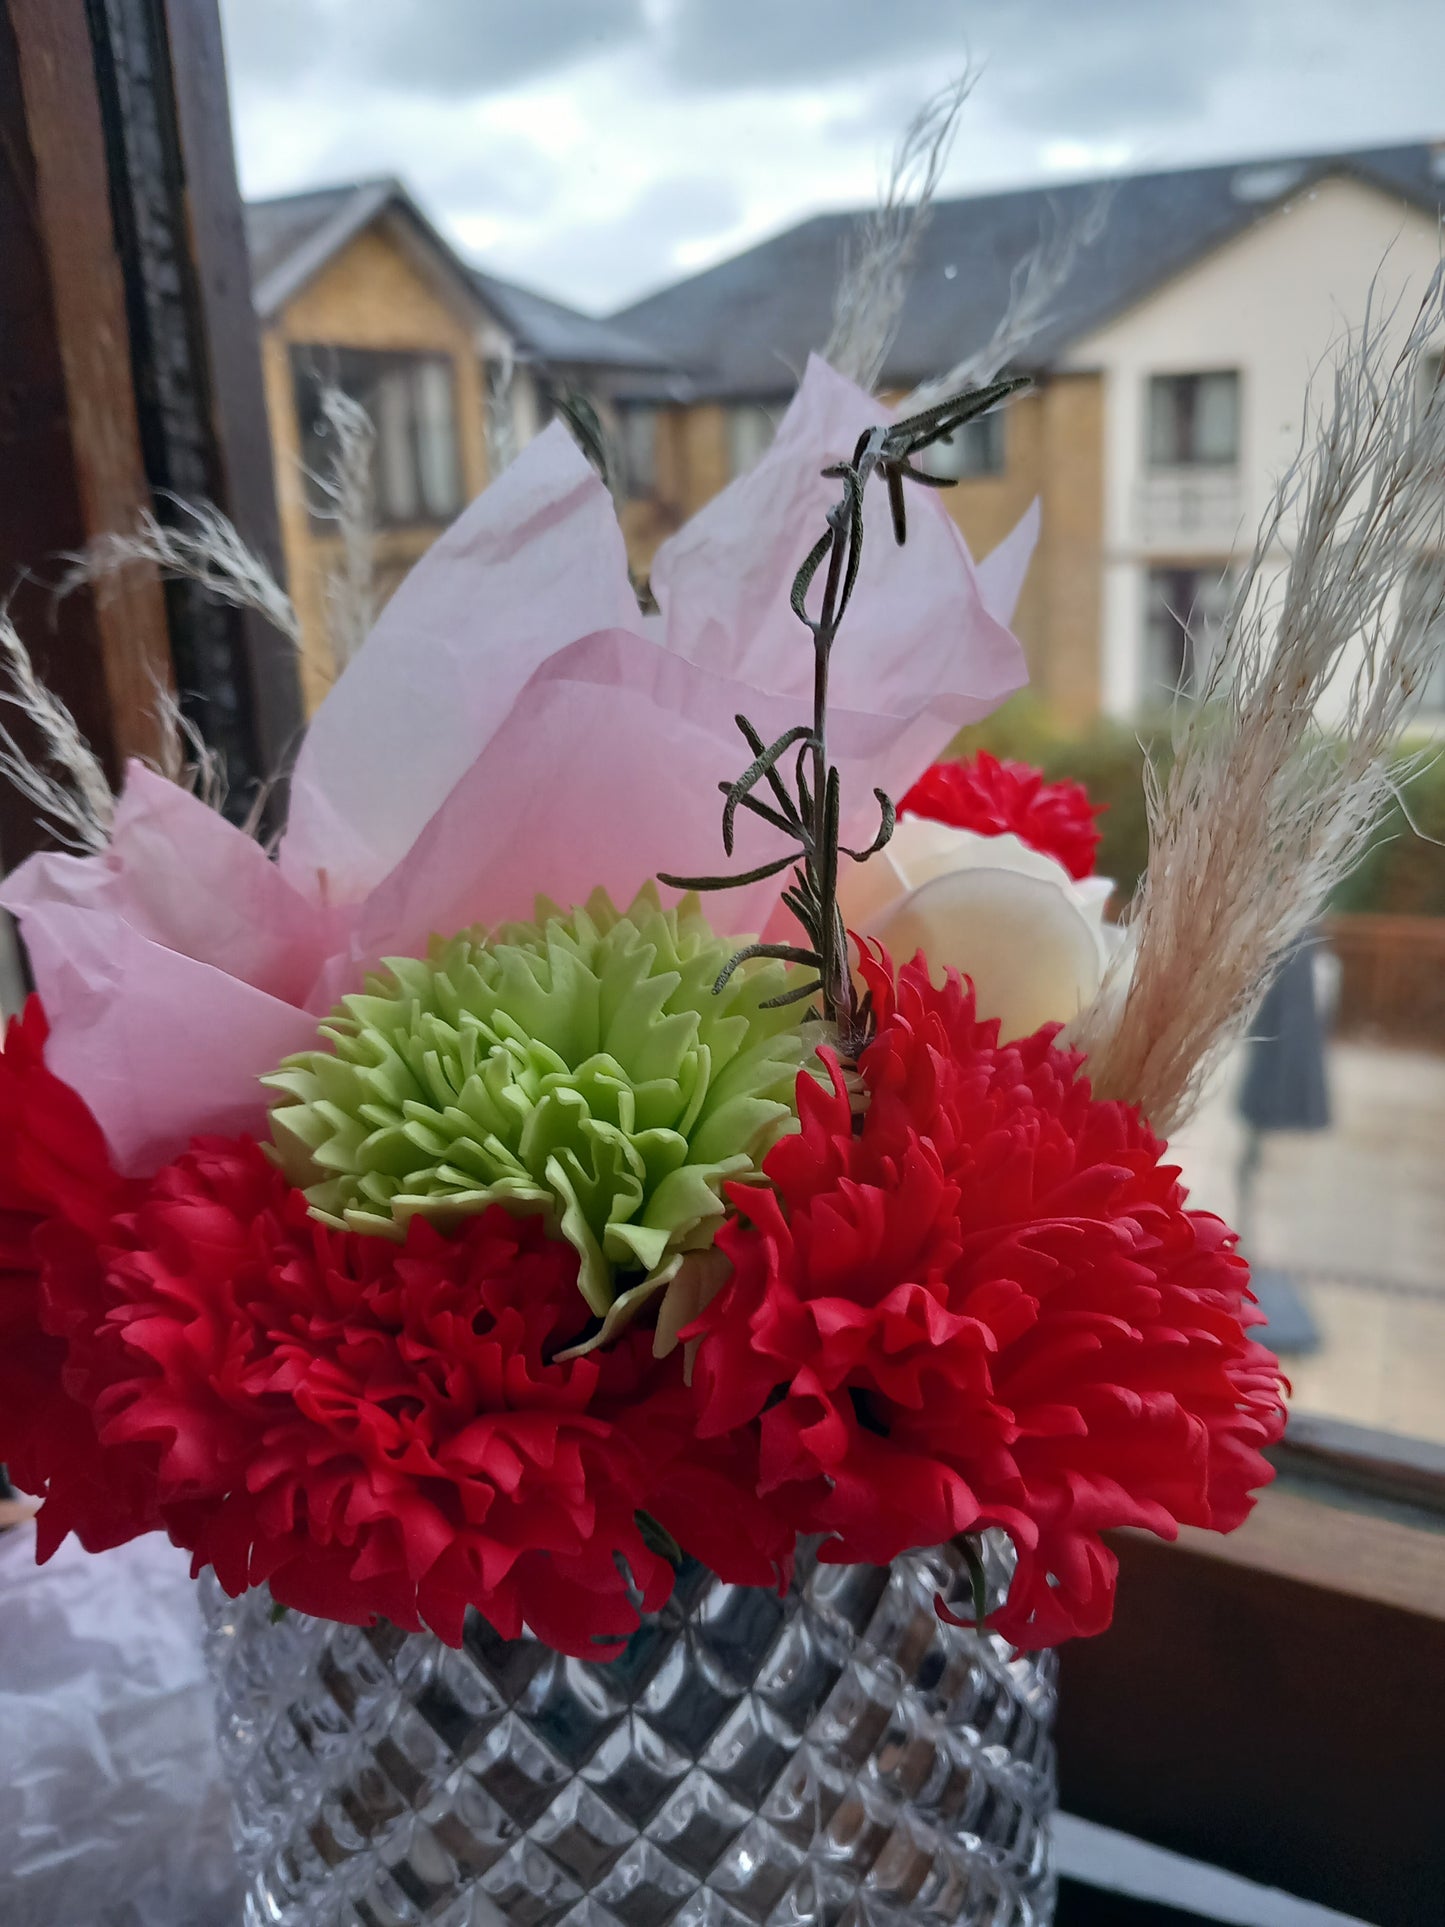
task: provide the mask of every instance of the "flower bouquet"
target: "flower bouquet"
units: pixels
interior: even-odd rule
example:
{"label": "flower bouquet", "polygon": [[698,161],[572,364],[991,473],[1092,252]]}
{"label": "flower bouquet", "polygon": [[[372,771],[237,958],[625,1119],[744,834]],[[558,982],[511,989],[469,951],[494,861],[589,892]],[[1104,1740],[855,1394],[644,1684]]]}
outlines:
{"label": "flower bouquet", "polygon": [[[1247,1268],[1222,1222],[1193,1210],[1138,1097],[1172,1108],[1242,996],[1181,1040],[1152,973],[1169,901],[1150,897],[1132,945],[1105,925],[1088,799],[1009,764],[932,767],[951,739],[1024,680],[1008,621],[1033,541],[1030,520],[979,568],[915,465],[925,448],[1017,385],[999,382],[901,420],[815,361],[769,455],[662,548],[641,615],[607,490],[557,426],[535,441],[417,568],[314,720],[290,781],[288,827],[272,853],[172,782],[133,766],[100,848],[34,858],[6,883],[39,988],[0,1056],[4,1257],[0,1456],[40,1507],[40,1557],[72,1532],[95,1551],[157,1529],[192,1554],[208,1616],[252,1922],[1047,1921],[1053,1643],[1108,1626],[1116,1571],[1107,1530],[1238,1526],[1283,1424],[1277,1361],[1255,1340]],[[873,532],[875,498],[889,501],[895,541]]]}

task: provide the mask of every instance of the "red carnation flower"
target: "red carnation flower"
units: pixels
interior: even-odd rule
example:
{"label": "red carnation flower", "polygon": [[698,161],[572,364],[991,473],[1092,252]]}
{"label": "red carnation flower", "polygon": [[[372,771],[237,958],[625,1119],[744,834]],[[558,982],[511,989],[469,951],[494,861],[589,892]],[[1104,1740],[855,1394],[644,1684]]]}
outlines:
{"label": "red carnation flower", "polygon": [[157,1524],[143,1459],[133,1452],[102,1452],[87,1410],[73,1395],[68,1333],[91,1315],[97,1280],[93,1245],[133,1191],[114,1171],[102,1134],[83,1101],[45,1066],[46,1018],[38,1000],[31,997],[22,1015],[11,1021],[0,1058],[0,1457],[20,1490],[48,1499],[38,1524],[38,1555],[45,1560],[72,1529],[90,1550],[103,1550]]}
{"label": "red carnation flower", "polygon": [[943,1544],[961,1533],[1002,1526],[1018,1549],[1017,1573],[995,1628],[1024,1647],[1103,1629],[1110,1617],[1116,1564],[1100,1533],[1128,1524],[1173,1536],[1179,1523],[1232,1529],[1272,1473],[1260,1450],[1282,1431],[1277,1360],[1245,1332],[1257,1319],[1233,1236],[1217,1218],[1185,1209],[1185,1194],[1147,1125],[1126,1105],[1093,1101],[1077,1057],[1055,1047],[1053,1027],[1004,1047],[956,976],[935,990],[920,958],[897,975],[871,958],[864,967],[881,1019],[859,1067],[870,1100],[857,1133],[848,1092],[835,1066],[831,1090],[800,1078],[801,1132],[778,1142],[764,1165],[774,1189],[734,1187],[735,1218],[719,1234],[735,1276],[689,1332],[700,1339],[695,1372],[704,1436],[756,1429],[763,1490],[797,1532],[827,1534],[826,1559],[886,1563],[906,1548]]}
{"label": "red carnation flower", "polygon": [[1092,875],[1101,834],[1095,821],[1104,806],[1093,806],[1083,786],[1071,780],[1046,781],[1039,770],[1018,761],[1000,761],[984,750],[969,761],[935,763],[903,797],[899,812],[928,818],[982,835],[1015,834],[1027,845],[1058,860],[1076,880]]}
{"label": "red carnation flower", "polygon": [[[705,1547],[734,1580],[776,1580],[786,1572],[792,1538],[757,1497],[757,1466],[744,1439],[697,1446],[680,1353],[655,1361],[651,1333],[639,1330],[584,1358],[558,1359],[586,1328],[574,1247],[496,1206],[448,1237],[418,1219],[402,1245],[324,1228],[253,1142],[209,1140],[163,1170],[86,1267],[70,1247],[51,1254],[52,1292],[73,1306],[63,1376],[98,1430],[102,1456],[144,1466],[157,1521],[232,1593],[266,1582],[279,1602],[331,1619],[364,1623],[377,1615],[460,1642],[466,1608],[474,1604],[505,1637],[527,1626],[556,1649],[596,1658],[612,1651],[671,1592],[673,1569],[645,1540],[637,1514],[649,1510],[689,1549]],[[51,1475],[47,1507],[69,1517],[67,1479]]]}
{"label": "red carnation flower", "polygon": [[265,1581],[279,1602],[331,1619],[363,1622],[377,1615],[460,1642],[466,1606],[474,1603],[504,1636],[517,1636],[524,1622],[554,1647],[595,1657],[638,1623],[619,1554],[646,1609],[659,1607],[672,1587],[672,1568],[646,1545],[636,1522],[648,1471],[622,1431],[599,1411],[606,1400],[625,1405],[649,1373],[651,1337],[639,1333],[605,1352],[556,1363],[588,1317],[576,1284],[576,1252],[534,1220],[491,1208],[449,1238],[418,1220],[403,1245],[326,1229],[252,1142],[205,1141],[162,1173],[106,1258],[110,1309],[88,1387],[104,1444],[147,1447],[154,1455],[159,1508],[168,1530],[233,1593]]}

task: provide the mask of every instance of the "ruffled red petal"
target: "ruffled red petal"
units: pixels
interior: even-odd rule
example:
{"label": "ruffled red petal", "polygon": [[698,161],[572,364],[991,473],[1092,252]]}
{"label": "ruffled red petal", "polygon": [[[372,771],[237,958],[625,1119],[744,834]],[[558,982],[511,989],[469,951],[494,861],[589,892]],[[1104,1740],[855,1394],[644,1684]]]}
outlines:
{"label": "ruffled red petal", "polygon": [[104,1453],[99,1444],[69,1340],[89,1330],[97,1301],[93,1242],[132,1193],[113,1169],[100,1130],[80,1097],[48,1070],[43,1057],[48,1025],[37,998],[9,1025],[0,1061],[0,1456],[19,1489],[48,1500],[39,1523],[39,1552],[44,1559],[71,1530],[93,1551],[123,1542],[158,1523],[144,1464],[134,1453]]}
{"label": "ruffled red petal", "polygon": [[1092,875],[1101,836],[1096,820],[1103,807],[1092,804],[1083,786],[1070,780],[1046,781],[1039,770],[1018,761],[1001,761],[983,750],[969,760],[934,764],[902,798],[899,812],[928,818],[983,835],[1012,833],[1033,848],[1057,859],[1076,880]]}
{"label": "ruffled red petal", "polygon": [[1053,1027],[1003,1047],[956,976],[937,990],[920,958],[897,975],[871,956],[864,964],[881,1021],[859,1067],[870,1099],[859,1129],[844,1081],[800,1081],[800,1133],[777,1144],[764,1166],[773,1191],[737,1186],[720,1240],[735,1276],[692,1329],[703,1435],[757,1433],[762,1489],[797,1532],[827,1534],[826,1558],[886,1563],[902,1551],[991,1526],[1009,1531],[1019,1555],[1016,1579],[996,1627],[1021,1645],[1041,1645],[1108,1624],[1115,1565],[1099,1534],[1129,1524],[1172,1536],[1180,1523],[1231,1529],[1272,1473],[1261,1452],[1283,1429],[1277,1360],[1246,1331],[1258,1319],[1232,1235],[1218,1219],[1191,1210],[1161,1145],[1128,1106],[1094,1101],[1075,1056],[1057,1048]]}

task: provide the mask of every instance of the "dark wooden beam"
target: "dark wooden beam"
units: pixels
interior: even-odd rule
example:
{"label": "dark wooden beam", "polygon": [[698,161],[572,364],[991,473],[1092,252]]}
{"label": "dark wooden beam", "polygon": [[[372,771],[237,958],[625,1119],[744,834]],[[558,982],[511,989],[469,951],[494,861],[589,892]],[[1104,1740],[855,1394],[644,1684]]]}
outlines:
{"label": "dark wooden beam", "polygon": [[[240,197],[236,180],[219,17],[215,0],[87,0],[109,143],[110,182],[125,271],[136,385],[147,468],[162,520],[177,517],[174,501],[216,503],[280,575],[280,555],[265,404]],[[295,745],[301,722],[299,680],[291,647],[255,615],[209,600],[189,585],[171,585],[168,594],[177,684],[191,718],[223,756],[239,806],[278,770]]]}
{"label": "dark wooden beam", "polygon": [[[283,549],[274,488],[273,450],[268,421],[243,205],[236,171],[224,49],[219,12],[213,0],[163,0],[177,131],[184,168],[184,211],[196,281],[218,489],[248,545],[268,562],[277,579],[284,581]],[[270,776],[288,766],[298,743],[303,720],[298,668],[292,645],[256,613],[244,613],[239,621],[258,764]]]}
{"label": "dark wooden beam", "polygon": [[[126,756],[155,749],[154,683],[170,679],[165,605],[155,577],[138,570],[114,597],[79,593],[56,605],[37,576],[53,569],[53,557],[107,530],[131,526],[150,499],[133,388],[124,281],[110,210],[107,154],[83,0],[10,0],[0,11],[0,380],[0,588],[44,678],[65,700],[113,777]],[[43,842],[29,806],[8,784],[0,784],[0,850],[8,867]],[[7,719],[23,747],[31,747],[22,718]]]}

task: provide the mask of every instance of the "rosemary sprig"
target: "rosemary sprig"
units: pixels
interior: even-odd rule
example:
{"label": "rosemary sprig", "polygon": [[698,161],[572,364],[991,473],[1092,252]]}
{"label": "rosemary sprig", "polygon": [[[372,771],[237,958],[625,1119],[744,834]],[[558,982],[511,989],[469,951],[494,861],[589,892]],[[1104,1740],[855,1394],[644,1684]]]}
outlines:
{"label": "rosemary sprig", "polygon": [[[718,980],[718,989],[751,956],[781,958],[807,967],[814,975],[779,1001],[796,1002],[817,995],[822,1019],[834,1027],[843,1059],[854,1062],[869,1038],[872,1010],[855,989],[836,887],[840,857],[863,862],[885,847],[894,830],[895,804],[879,789],[880,829],[864,851],[840,848],[841,778],[829,758],[826,733],[831,653],[857,581],[863,548],[865,491],[875,475],[886,485],[895,542],[907,540],[905,482],[945,488],[952,480],[932,476],[915,466],[915,457],[1028,384],[1024,378],[1008,378],[955,396],[891,425],[880,425],[861,435],[850,460],[822,471],[842,484],[841,497],[828,512],[825,531],[804,560],[791,587],[791,607],[813,637],[814,693],[812,723],[795,725],[769,745],[744,715],[735,719],[754,759],[735,782],[719,784],[725,799],[722,825],[724,850],[733,855],[738,811],[744,809],[790,837],[795,849],[740,875],[685,877],[662,874],[659,880],[673,887],[703,892],[729,889],[793,870],[793,882],[782,898],[801,925],[807,944],[752,945],[736,954]],[[810,597],[821,576],[822,588],[816,615],[809,612]],[[794,751],[791,785],[782,771],[789,751]],[[755,793],[765,784],[770,802]]]}

